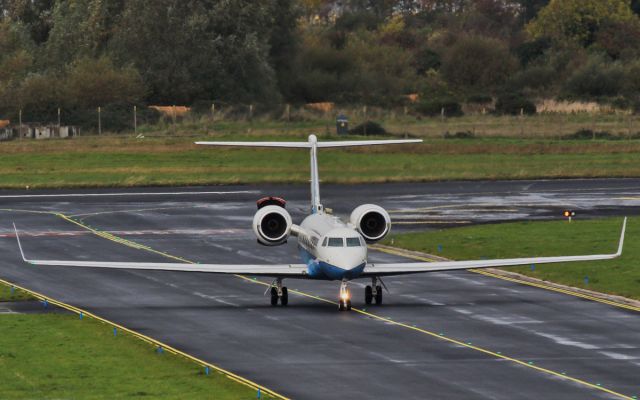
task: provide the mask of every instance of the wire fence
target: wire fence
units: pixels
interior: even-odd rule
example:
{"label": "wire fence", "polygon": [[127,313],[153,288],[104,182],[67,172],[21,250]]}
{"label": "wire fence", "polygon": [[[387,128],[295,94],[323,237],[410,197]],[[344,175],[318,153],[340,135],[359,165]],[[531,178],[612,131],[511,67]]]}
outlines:
{"label": "wire fence", "polygon": [[[99,135],[116,133],[143,134],[158,132],[169,134],[183,134],[190,131],[195,134],[228,131],[238,132],[269,129],[297,130],[304,131],[312,129],[317,133],[346,133],[364,135],[387,134],[426,137],[491,137],[495,136],[560,138],[577,134],[594,138],[637,138],[640,127],[640,117],[633,114],[604,109],[596,109],[589,111],[556,112],[548,111],[532,115],[521,113],[514,115],[494,115],[491,104],[475,104],[463,105],[461,112],[450,113],[443,107],[439,112],[426,115],[410,103],[401,106],[387,107],[364,105],[337,105],[333,103],[315,103],[298,105],[282,103],[233,104],[221,101],[201,102],[188,106],[162,106],[130,104],[109,105],[88,110],[66,110],[58,107],[47,113],[35,113],[28,110],[20,110],[17,118],[0,130],[0,141],[21,138],[63,138],[84,135]],[[345,130],[340,132],[340,120]]]}

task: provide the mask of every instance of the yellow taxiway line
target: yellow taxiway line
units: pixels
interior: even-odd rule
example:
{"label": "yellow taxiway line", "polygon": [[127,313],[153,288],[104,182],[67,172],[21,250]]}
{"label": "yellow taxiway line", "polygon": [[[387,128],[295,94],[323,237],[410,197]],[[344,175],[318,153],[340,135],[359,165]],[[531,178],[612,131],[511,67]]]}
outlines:
{"label": "yellow taxiway line", "polygon": [[[633,311],[640,312],[640,307],[590,295],[586,293],[577,292],[567,288],[557,287],[538,282],[533,282],[521,279],[499,275],[485,270],[473,269],[468,269],[467,271],[503,280],[539,288],[556,292],[594,301],[624,309]],[[394,248],[392,249],[375,246],[370,246],[375,250],[390,254],[421,261],[430,262],[437,261],[437,258],[430,258],[427,256],[419,256],[403,251],[403,249]]]}

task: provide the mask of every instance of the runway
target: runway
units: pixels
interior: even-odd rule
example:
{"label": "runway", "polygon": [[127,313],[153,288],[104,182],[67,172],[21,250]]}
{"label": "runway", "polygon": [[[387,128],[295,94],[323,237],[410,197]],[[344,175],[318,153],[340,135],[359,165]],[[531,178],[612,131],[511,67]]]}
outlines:
{"label": "runway", "polygon": [[[225,263],[268,263],[297,262],[294,240],[278,248],[259,247],[250,228],[257,198],[276,194],[289,200],[287,207],[297,223],[307,211],[309,198],[307,186],[226,186],[201,188],[40,191],[0,191],[0,277],[104,317],[252,380],[292,399],[359,399],[363,398],[402,399],[535,399],[632,398],[640,394],[640,322],[639,313],[554,292],[466,272],[427,274],[385,279],[391,291],[382,307],[368,307],[365,312],[338,313],[336,304],[339,283],[286,280],[287,286],[300,292],[290,295],[290,307],[269,307],[263,284],[237,277],[190,273],[41,268],[25,265],[20,261],[10,222],[14,221],[23,233],[23,245],[29,258],[54,259],[87,259],[105,261],[168,261],[168,255],[196,262]],[[508,220],[557,218],[563,209],[575,210],[578,218],[640,214],[640,179],[609,180],[466,182],[321,187],[323,203],[343,217],[358,205],[372,201],[392,211],[394,230],[424,229]],[[364,309],[364,280],[353,283],[354,307]],[[371,251],[370,261],[399,260],[394,256]]]}

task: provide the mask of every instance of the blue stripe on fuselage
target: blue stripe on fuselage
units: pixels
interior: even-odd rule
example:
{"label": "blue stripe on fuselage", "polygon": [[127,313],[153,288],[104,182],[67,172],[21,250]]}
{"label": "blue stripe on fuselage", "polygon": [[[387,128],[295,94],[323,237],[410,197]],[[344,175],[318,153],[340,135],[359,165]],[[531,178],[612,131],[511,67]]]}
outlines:
{"label": "blue stripe on fuselage", "polygon": [[366,263],[364,263],[352,269],[347,270],[328,263],[316,260],[310,252],[300,246],[299,248],[301,256],[304,262],[308,267],[307,273],[309,278],[323,280],[340,280],[345,279],[350,280],[359,277],[362,273],[365,267]]}

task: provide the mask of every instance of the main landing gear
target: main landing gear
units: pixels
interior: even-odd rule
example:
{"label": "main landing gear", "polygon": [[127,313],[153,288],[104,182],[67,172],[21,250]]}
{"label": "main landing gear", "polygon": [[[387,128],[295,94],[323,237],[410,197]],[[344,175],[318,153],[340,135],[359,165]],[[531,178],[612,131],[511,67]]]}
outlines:
{"label": "main landing gear", "polygon": [[343,280],[341,284],[340,291],[339,307],[339,311],[350,311],[352,307],[350,291],[348,289],[348,282],[347,280]]}
{"label": "main landing gear", "polygon": [[375,305],[381,305],[383,297],[382,286],[378,285],[378,277],[372,277],[372,284],[366,286],[365,291],[365,303],[370,306],[375,299]]}
{"label": "main landing gear", "polygon": [[282,306],[287,306],[288,302],[288,291],[287,287],[282,287],[282,278],[277,278],[273,283],[270,289],[271,297],[271,306],[277,306],[279,300]]}

